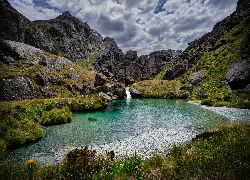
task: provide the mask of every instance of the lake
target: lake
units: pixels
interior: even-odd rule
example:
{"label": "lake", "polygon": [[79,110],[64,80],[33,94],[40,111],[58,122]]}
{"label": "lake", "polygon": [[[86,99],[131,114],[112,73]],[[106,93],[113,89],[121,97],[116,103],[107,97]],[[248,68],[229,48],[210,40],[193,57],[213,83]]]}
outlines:
{"label": "lake", "polygon": [[92,146],[92,148],[103,154],[107,151],[114,150],[117,157],[122,156],[127,152],[129,153],[135,149],[141,154],[146,157],[155,152],[162,153],[174,144],[185,142],[192,139],[197,134],[215,127],[221,123],[228,120],[224,117],[195,105],[187,103],[183,100],[157,99],[136,99],[129,98],[121,100],[116,100],[110,103],[106,109],[94,112],[82,113],[73,113],[73,119],[71,123],[47,127],[43,127],[44,136],[40,141],[8,152],[18,159],[33,158],[52,163],[56,162],[56,160],[60,160],[67,151],[76,147]]}

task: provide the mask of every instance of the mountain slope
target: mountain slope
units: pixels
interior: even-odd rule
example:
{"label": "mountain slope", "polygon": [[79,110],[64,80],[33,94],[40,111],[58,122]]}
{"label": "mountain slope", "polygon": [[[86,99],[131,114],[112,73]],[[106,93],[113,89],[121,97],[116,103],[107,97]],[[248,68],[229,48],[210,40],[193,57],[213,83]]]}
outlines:
{"label": "mountain slope", "polygon": [[[179,97],[180,93],[185,93],[193,100],[201,99],[203,104],[219,106],[226,105],[232,107],[250,108],[250,4],[248,1],[240,0],[236,11],[226,18],[215,25],[212,31],[206,34],[201,38],[191,42],[187,48],[182,53],[166,65],[167,67],[155,77],[153,82],[146,82],[154,87],[157,81],[159,86],[161,86],[161,79],[164,84],[166,83],[173,84],[173,80],[181,83],[178,90],[174,87],[169,87],[159,94],[156,90],[143,87],[145,83],[137,83],[131,87],[136,88],[142,92],[142,96],[151,97],[159,97],[174,98]],[[172,96],[168,96],[169,92],[176,94]]]}

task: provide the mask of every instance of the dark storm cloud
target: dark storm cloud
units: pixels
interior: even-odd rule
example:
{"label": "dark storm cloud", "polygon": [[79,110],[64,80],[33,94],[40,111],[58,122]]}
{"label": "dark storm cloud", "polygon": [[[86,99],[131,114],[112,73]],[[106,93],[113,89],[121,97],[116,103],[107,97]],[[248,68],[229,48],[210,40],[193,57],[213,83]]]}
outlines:
{"label": "dark storm cloud", "polygon": [[109,16],[103,15],[101,15],[98,19],[97,23],[101,25],[101,27],[105,29],[105,31],[115,31],[120,32],[124,30],[124,25],[123,21],[118,19],[112,20]]}

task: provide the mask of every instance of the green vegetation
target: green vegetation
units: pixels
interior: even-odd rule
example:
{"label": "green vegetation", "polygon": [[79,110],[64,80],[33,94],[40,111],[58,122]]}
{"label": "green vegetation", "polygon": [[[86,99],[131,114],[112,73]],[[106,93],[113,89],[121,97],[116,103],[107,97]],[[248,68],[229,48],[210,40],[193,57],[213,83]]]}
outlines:
{"label": "green vegetation", "polygon": [[94,65],[95,62],[97,57],[99,57],[99,53],[96,49],[91,56],[87,59],[83,59],[83,60],[77,63],[84,69],[89,71],[93,71],[95,70]]}
{"label": "green vegetation", "polygon": [[[192,68],[191,68],[183,75],[179,78],[179,82],[185,85],[190,83],[187,79],[190,75],[196,72],[201,71],[205,72],[205,76],[202,82],[194,86],[192,91],[188,92],[188,100],[202,100],[202,104],[212,106],[224,106],[238,108],[246,108],[250,109],[250,92],[246,93],[242,93],[239,91],[233,90],[232,94],[226,89],[222,88],[222,82],[224,81],[231,62],[237,59],[243,59],[247,61],[250,61],[248,50],[246,45],[247,43],[247,35],[249,31],[250,27],[250,16],[241,22],[220,39],[215,45],[210,47],[211,50],[207,52],[202,56],[200,60],[197,60]],[[162,79],[167,70],[172,69],[178,62],[177,58],[167,65],[167,67],[154,78],[154,82],[155,81]],[[147,85],[143,90],[143,86],[132,85],[142,92],[146,92],[146,96],[153,97],[158,97],[159,95],[153,90],[149,91]],[[167,91],[174,92],[179,89],[172,85],[172,81],[168,81],[169,85]],[[203,88],[204,92],[202,96],[198,95],[198,88]],[[189,56],[197,50],[192,48],[189,53]],[[161,93],[160,97],[165,97]],[[146,83],[140,82],[140,84],[147,84]],[[219,53],[215,53],[216,49]]]}
{"label": "green vegetation", "polygon": [[72,115],[71,111],[90,111],[94,110],[99,109],[107,105],[108,101],[101,96],[95,94],[93,95],[79,96],[76,98],[68,98],[46,99],[39,99],[19,101],[3,102],[0,103],[0,137],[1,141],[0,146],[1,150],[8,148],[12,148],[17,147],[26,143],[35,141],[35,140],[43,137],[43,133],[40,127],[42,125],[46,126],[60,124],[70,122],[72,119]]}
{"label": "green vegetation", "polygon": [[189,92],[179,90],[181,85],[180,81],[171,80],[173,81],[165,80],[143,80],[145,81],[140,81],[132,85],[131,88],[135,88],[141,92],[142,92],[142,96],[148,98],[172,98],[170,97],[174,95],[177,98],[181,98],[181,94],[183,93],[187,93]]}
{"label": "green vegetation", "polygon": [[174,145],[169,152],[162,156],[157,154],[145,159],[137,154],[136,148],[133,152],[128,153],[123,157],[115,159],[113,150],[105,154],[101,154],[87,147],[83,149],[76,149],[68,153],[62,162],[54,164],[49,164],[44,165],[31,159],[23,162],[19,162],[2,156],[6,155],[2,153],[0,168],[0,177],[4,179],[240,179],[249,179],[250,175],[250,122],[241,122],[233,123],[229,122],[220,126],[200,137],[181,145]]}

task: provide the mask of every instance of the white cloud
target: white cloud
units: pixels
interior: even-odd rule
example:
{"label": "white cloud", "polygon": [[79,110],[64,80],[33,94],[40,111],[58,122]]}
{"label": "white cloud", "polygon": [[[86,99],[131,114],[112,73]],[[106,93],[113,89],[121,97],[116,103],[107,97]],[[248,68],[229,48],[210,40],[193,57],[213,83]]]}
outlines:
{"label": "white cloud", "polygon": [[26,17],[32,21],[35,20],[45,20],[54,18],[61,14],[60,12],[54,9],[50,9],[39,6],[36,6],[36,4],[34,4],[32,0],[14,0],[11,4],[11,5]]}
{"label": "white cloud", "polygon": [[[148,54],[153,51],[166,49],[183,50],[187,47],[187,43],[195,39],[212,30],[213,27],[216,23],[232,13],[236,8],[237,0],[163,0],[80,0],[46,0],[47,3],[52,9],[39,7],[30,0],[15,0],[14,4],[18,11],[22,13],[31,20],[35,19],[48,19],[59,15],[57,10],[64,11],[70,11],[83,21],[88,23],[92,29],[97,30],[104,37],[108,36],[114,38],[124,53],[129,50],[137,50],[139,55],[144,54]],[[164,11],[156,13],[154,13],[158,8],[161,4]]]}

